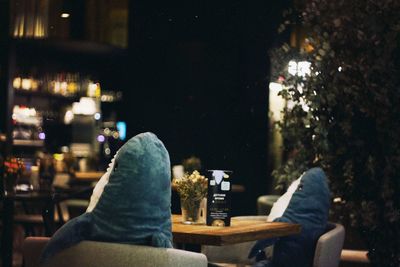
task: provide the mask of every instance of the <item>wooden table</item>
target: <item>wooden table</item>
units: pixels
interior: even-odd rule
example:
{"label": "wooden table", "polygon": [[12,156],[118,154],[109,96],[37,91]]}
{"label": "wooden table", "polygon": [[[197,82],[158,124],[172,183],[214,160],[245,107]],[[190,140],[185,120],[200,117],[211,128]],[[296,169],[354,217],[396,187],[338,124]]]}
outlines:
{"label": "wooden table", "polygon": [[75,172],[74,179],[75,179],[82,182],[95,182],[99,180],[105,172],[89,171],[91,172]]}
{"label": "wooden table", "polygon": [[267,238],[287,236],[297,234],[301,232],[301,226],[297,224],[293,224],[276,222],[266,222],[265,220],[261,220],[232,218],[230,227],[215,227],[203,225],[186,225],[181,223],[181,215],[172,215],[172,225],[173,241],[176,243],[185,244],[208,245],[220,246],[258,240]]}

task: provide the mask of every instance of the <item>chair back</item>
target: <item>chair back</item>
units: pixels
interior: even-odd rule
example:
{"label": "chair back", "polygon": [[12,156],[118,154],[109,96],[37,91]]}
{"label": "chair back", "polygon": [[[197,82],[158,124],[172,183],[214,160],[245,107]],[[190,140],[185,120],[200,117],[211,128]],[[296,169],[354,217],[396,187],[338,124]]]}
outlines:
{"label": "chair back", "polygon": [[[171,266],[184,267],[207,267],[207,259],[205,255],[197,253],[175,249],[158,248],[147,246],[124,244],[89,241],[83,241],[74,246],[64,250],[49,260],[43,267],[76,267],[80,266],[91,267],[133,267],[131,266],[150,267],[156,266],[163,267]],[[39,260],[41,252],[50,238],[34,237],[29,237],[24,241],[23,248],[23,252],[25,267],[37,267],[41,266]]]}
{"label": "chair back", "polygon": [[280,195],[264,195],[257,198],[257,214],[260,215],[269,215],[272,208],[274,203],[279,199]]}
{"label": "chair back", "polygon": [[341,253],[344,241],[345,234],[345,230],[343,226],[339,224],[332,223],[328,223],[328,230],[322,235],[320,237],[317,242],[314,256],[313,267],[338,267],[339,265]]}

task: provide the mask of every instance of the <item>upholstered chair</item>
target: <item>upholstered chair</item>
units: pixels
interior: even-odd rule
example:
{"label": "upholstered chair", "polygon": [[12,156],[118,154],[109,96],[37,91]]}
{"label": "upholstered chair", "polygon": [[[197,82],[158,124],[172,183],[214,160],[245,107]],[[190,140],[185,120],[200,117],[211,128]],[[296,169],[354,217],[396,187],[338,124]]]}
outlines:
{"label": "upholstered chair", "polygon": [[168,267],[172,266],[181,267],[207,267],[207,259],[205,255],[187,251],[170,248],[159,248],[147,246],[89,241],[83,241],[74,246],[64,250],[57,254],[44,265],[40,265],[40,256],[43,249],[49,240],[49,238],[41,237],[28,237],[24,242],[23,247],[24,267],[37,267],[41,266],[46,267],[108,267],[152,267],[156,266],[161,267]]}

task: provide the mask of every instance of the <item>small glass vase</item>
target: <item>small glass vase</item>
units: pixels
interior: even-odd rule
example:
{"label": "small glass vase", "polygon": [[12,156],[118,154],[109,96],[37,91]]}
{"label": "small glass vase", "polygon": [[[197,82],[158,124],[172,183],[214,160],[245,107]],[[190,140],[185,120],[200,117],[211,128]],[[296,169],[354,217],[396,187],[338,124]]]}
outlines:
{"label": "small glass vase", "polygon": [[182,222],[184,224],[205,224],[205,199],[181,199]]}

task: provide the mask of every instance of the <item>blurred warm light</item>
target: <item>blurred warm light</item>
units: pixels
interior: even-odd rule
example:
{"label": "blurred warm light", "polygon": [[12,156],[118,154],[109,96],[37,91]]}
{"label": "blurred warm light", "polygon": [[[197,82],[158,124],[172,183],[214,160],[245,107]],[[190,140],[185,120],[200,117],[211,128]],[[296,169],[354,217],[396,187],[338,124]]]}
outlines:
{"label": "blurred warm light", "polygon": [[75,94],[76,93],[78,89],[78,84],[74,81],[70,81],[72,82],[68,82],[67,85],[67,89],[68,93],[73,94]]}
{"label": "blurred warm light", "polygon": [[15,121],[12,123],[17,123],[27,125],[31,125],[40,126],[42,123],[42,117],[37,113],[35,108],[31,108],[24,106],[14,105],[13,110],[12,119]]}
{"label": "blurred warm light", "polygon": [[67,89],[68,85],[67,82],[61,82],[60,86],[61,90],[61,91],[64,95],[67,91]]}
{"label": "blurred warm light", "polygon": [[74,118],[74,115],[72,111],[70,110],[69,110],[65,113],[64,118],[64,123],[66,124],[70,124]]}
{"label": "blurred warm light", "polygon": [[60,93],[61,89],[61,83],[57,81],[55,82],[54,83],[54,87],[53,92],[56,93]]}
{"label": "blurred warm light", "polygon": [[299,102],[302,108],[305,112],[307,112],[311,109],[310,108],[303,97],[301,97]]}
{"label": "blurred warm light", "polygon": [[21,88],[22,79],[20,77],[16,77],[15,79],[14,77],[13,83],[13,87],[17,89]]}
{"label": "blurred warm light", "polygon": [[15,19],[14,26],[13,36],[16,37],[22,37],[24,36],[25,20],[24,16],[20,14],[18,14]]}
{"label": "blurred warm light", "polygon": [[101,99],[100,97],[101,102],[111,102],[120,101],[122,98],[122,92],[118,91],[117,92],[109,91],[102,91],[101,94]]}
{"label": "blurred warm light", "polygon": [[311,74],[311,63],[307,61],[301,61],[297,63],[298,71],[298,75],[304,77]]}
{"label": "blurred warm light", "polygon": [[289,74],[294,75],[296,75],[302,77],[306,77],[306,75],[310,75],[311,73],[311,63],[307,61],[303,61],[297,62],[293,60],[290,60],[288,64],[288,70]]}
{"label": "blurred warm light", "polygon": [[342,202],[342,199],[339,197],[337,197],[333,199],[334,204],[335,203],[338,203]]}
{"label": "blurred warm light", "polygon": [[13,115],[14,115],[18,118],[23,118],[34,117],[38,114],[37,113],[35,108],[29,108],[25,106],[21,106],[15,105],[13,109]]}
{"label": "blurred warm light", "polygon": [[45,25],[44,25],[45,23],[42,18],[36,18],[34,29],[34,31],[33,36],[37,38],[42,38],[46,37],[47,33],[46,32]]}
{"label": "blurred warm light", "polygon": [[60,153],[57,153],[53,154],[53,156],[56,161],[63,161],[64,159],[64,154]]}
{"label": "blurred warm light", "polygon": [[62,13],[61,16],[61,18],[69,18],[70,16],[70,14],[68,13]]}
{"label": "blurred warm light", "polygon": [[289,74],[294,75],[298,74],[297,73],[297,62],[292,60],[290,62],[289,60],[288,66],[288,70]]}
{"label": "blurred warm light", "polygon": [[36,91],[38,89],[39,85],[37,80],[32,79],[31,85],[31,89]]}
{"label": "blurred warm light", "polygon": [[308,43],[303,45],[304,50],[308,53],[311,53],[314,49],[314,47],[310,44]]}
{"label": "blurred warm light", "polygon": [[39,84],[37,80],[31,78],[27,78],[15,77],[13,80],[12,85],[13,83],[13,88],[17,89],[32,90],[37,90],[39,86]]}
{"label": "blurred warm light", "polygon": [[114,131],[112,135],[114,139],[118,139],[119,138],[119,134],[116,130],[115,133]]}
{"label": "blurred warm light", "polygon": [[269,85],[270,93],[272,90],[274,94],[278,94],[282,89],[282,84],[274,82],[271,82]]}
{"label": "blurred warm light", "polygon": [[101,84],[97,83],[90,82],[88,85],[87,92],[87,96],[92,97],[99,97],[101,96],[101,92],[100,85]]}
{"label": "blurred warm light", "polygon": [[32,80],[30,79],[22,79],[21,88],[25,90],[27,90],[31,89],[32,85]]}
{"label": "blurred warm light", "polygon": [[37,38],[39,39],[47,37],[48,33],[48,24],[49,4],[50,0],[42,1],[35,1],[27,0],[23,1],[19,0],[17,1],[9,1],[11,6],[13,10],[13,15],[10,22],[12,36],[18,38]]}
{"label": "blurred warm light", "polygon": [[73,103],[72,110],[73,114],[90,115],[94,115],[96,112],[96,105],[95,100],[89,97],[81,97],[79,102],[75,102]]}
{"label": "blurred warm light", "polygon": [[101,96],[100,98],[101,102],[111,102],[120,101],[122,98],[122,92],[118,91],[117,92],[107,91],[103,91],[101,92]]}
{"label": "blurred warm light", "polygon": [[101,102],[113,102],[114,98],[113,96],[107,95],[102,95],[101,98]]}

